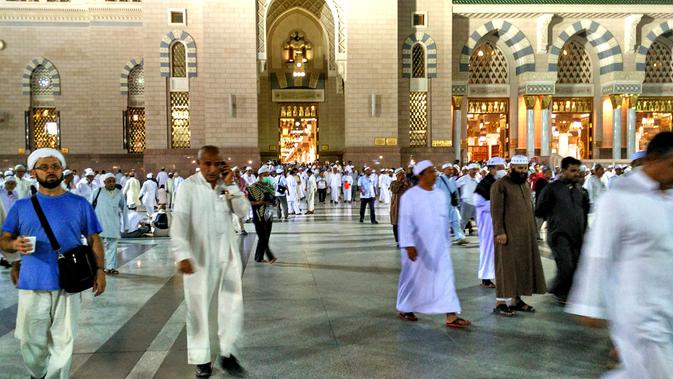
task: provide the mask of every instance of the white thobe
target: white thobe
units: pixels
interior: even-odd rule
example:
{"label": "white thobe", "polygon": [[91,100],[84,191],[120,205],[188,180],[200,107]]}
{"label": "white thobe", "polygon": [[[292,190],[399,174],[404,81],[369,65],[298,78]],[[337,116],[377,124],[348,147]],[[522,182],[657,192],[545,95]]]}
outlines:
{"label": "white thobe", "polygon": [[614,187],[598,200],[594,222],[586,238],[570,296],[567,311],[574,314],[610,320],[611,337],[618,350],[623,366],[609,373],[609,377],[620,378],[673,378],[673,283],[670,279],[670,269],[673,264],[673,192],[664,193],[659,190],[659,185],[639,169],[635,169],[633,173],[617,181]]}
{"label": "white thobe", "polygon": [[307,180],[307,189],[306,198],[308,211],[314,211],[315,207],[315,194],[317,190],[317,184],[316,180],[315,175],[310,175]]}
{"label": "white thobe", "polygon": [[177,196],[177,194],[179,190],[180,185],[184,182],[184,178],[180,177],[182,176],[178,176],[174,178],[174,196]]}
{"label": "white thobe", "polygon": [[171,207],[173,202],[174,196],[174,179],[170,177],[167,181],[166,185],[168,205],[169,209]]}
{"label": "white thobe", "polygon": [[[398,289],[397,308],[400,312],[416,312],[431,314],[459,313],[461,310],[459,301],[455,288],[450,249],[450,241],[447,231],[449,226],[447,196],[440,190],[436,189],[429,191],[415,185],[401,196],[398,220],[399,236],[399,244],[401,248],[401,270]],[[404,248],[414,246],[418,254],[416,261],[411,261]]]}
{"label": "white thobe", "polygon": [[379,186],[380,192],[379,201],[385,203],[385,204],[389,204],[391,200],[391,196],[389,188],[391,183],[391,179],[389,176],[385,175],[381,175],[379,178]]}
{"label": "white thobe", "polygon": [[[185,293],[188,357],[188,364],[203,364],[211,361],[209,309],[215,292],[218,302],[217,321],[220,355],[225,356],[236,353],[236,344],[243,328],[242,269],[241,257],[233,225],[233,215],[244,217],[251,206],[236,184],[226,185],[220,181],[214,190],[199,172],[185,180],[176,198],[171,227],[171,247],[176,263],[189,258],[194,270],[193,274],[185,275],[183,280]],[[228,191],[228,195],[222,194],[224,190]]]}
{"label": "white thobe", "polygon": [[293,212],[295,214],[300,214],[301,212],[299,207],[298,190],[298,186],[296,180],[294,176],[288,174],[287,178],[287,199],[289,212]]}
{"label": "white thobe", "polygon": [[251,185],[257,181],[256,175],[252,174],[249,175],[246,173],[242,175],[242,177],[246,183],[246,187]]}
{"label": "white thobe", "polygon": [[21,200],[23,198],[30,197],[32,194],[30,188],[32,183],[29,179],[16,177],[17,186],[16,184],[15,192],[17,192],[18,196]]}
{"label": "white thobe", "polygon": [[139,194],[140,196],[140,182],[134,177],[130,177],[127,181],[123,188],[123,192],[126,196],[126,202],[128,206],[134,206],[136,207],[140,205]]}
{"label": "white thobe", "polygon": [[99,187],[96,180],[92,180],[90,184],[86,178],[81,179],[79,183],[77,184],[76,189],[76,193],[86,199],[90,202],[93,200],[92,197],[93,194]]}
{"label": "white thobe", "polygon": [[142,203],[149,216],[154,212],[154,208],[156,205],[157,183],[149,179],[144,182],[140,191],[140,197],[142,197]]}
{"label": "white thobe", "polygon": [[169,178],[168,175],[169,174],[164,171],[160,171],[157,175],[157,178],[158,186],[164,185],[164,188]]}
{"label": "white thobe", "polygon": [[332,173],[329,178],[329,185],[330,189],[331,201],[336,202],[340,201],[339,200],[340,190],[342,182],[341,175],[342,174],[336,173]]}
{"label": "white thobe", "polygon": [[605,193],[607,189],[605,183],[601,179],[594,175],[592,175],[585,181],[584,187],[588,192],[591,205],[593,211],[599,198]]}
{"label": "white thobe", "polygon": [[456,185],[460,192],[462,202],[472,205],[474,205],[474,192],[476,189],[479,182],[476,176],[473,179],[469,174],[461,177],[457,180]]}
{"label": "white thobe", "polygon": [[494,241],[490,201],[485,199],[480,194],[474,193],[474,200],[476,211],[476,218],[478,229],[478,234],[480,254],[478,273],[478,278],[482,280],[495,280],[494,249]]}
{"label": "white thobe", "polygon": [[121,190],[116,189],[109,191],[104,188],[100,188],[100,193],[98,196],[95,212],[102,229],[100,236],[103,244],[105,257],[105,270],[117,269],[117,261],[116,257],[118,240],[122,237],[120,227],[126,230],[127,212],[127,208],[124,195]]}

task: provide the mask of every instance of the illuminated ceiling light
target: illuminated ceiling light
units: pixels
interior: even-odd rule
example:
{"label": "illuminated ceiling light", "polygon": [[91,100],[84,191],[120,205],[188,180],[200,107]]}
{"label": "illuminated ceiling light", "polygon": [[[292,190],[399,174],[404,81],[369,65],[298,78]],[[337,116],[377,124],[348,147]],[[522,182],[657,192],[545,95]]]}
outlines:
{"label": "illuminated ceiling light", "polygon": [[46,122],[45,127],[47,134],[52,135],[57,135],[58,133],[58,126],[56,122]]}
{"label": "illuminated ceiling light", "polygon": [[568,53],[566,49],[563,50],[563,55],[566,56],[568,55]]}
{"label": "illuminated ceiling light", "polygon": [[301,68],[302,67],[302,63],[301,62],[297,62],[296,65],[296,67]]}
{"label": "illuminated ceiling light", "polygon": [[478,57],[482,57],[484,56],[484,52],[481,50],[480,49],[477,53]]}

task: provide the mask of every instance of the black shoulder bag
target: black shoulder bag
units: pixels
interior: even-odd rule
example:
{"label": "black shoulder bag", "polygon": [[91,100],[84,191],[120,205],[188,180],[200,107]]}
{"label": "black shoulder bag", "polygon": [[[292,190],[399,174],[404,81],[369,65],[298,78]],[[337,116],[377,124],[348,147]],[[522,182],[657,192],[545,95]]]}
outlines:
{"label": "black shoulder bag", "polygon": [[99,188],[95,197],[92,203],[92,207],[95,209],[97,205],[97,202],[101,192],[102,188]]}
{"label": "black shoulder bag", "polygon": [[30,198],[42,226],[49,239],[52,248],[58,255],[59,280],[61,288],[69,293],[78,293],[93,287],[98,267],[97,266],[92,248],[86,245],[80,245],[64,253],[61,252],[61,248],[53,232],[36,196],[35,195]]}

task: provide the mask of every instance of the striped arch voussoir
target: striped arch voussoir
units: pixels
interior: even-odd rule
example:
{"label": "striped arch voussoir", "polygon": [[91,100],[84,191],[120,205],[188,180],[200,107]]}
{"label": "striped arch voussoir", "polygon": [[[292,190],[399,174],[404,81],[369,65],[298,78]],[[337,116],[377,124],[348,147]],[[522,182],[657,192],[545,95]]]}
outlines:
{"label": "striped arch voussoir", "polygon": [[516,74],[519,75],[527,72],[531,72],[535,71],[535,60],[534,51],[527,37],[515,26],[508,21],[500,20],[494,20],[486,23],[471,33],[461,52],[459,72],[468,72],[469,68],[469,60],[473,51],[483,37],[491,33],[495,33],[510,49],[514,58],[516,66]]}
{"label": "striped arch voussoir", "polygon": [[60,75],[57,69],[51,61],[43,57],[39,57],[31,60],[24,69],[22,77],[22,95],[31,95],[31,77],[34,70],[41,65],[47,69],[50,75],[50,79],[54,89],[54,95],[61,95]]}
{"label": "striped arch voussoir", "polygon": [[179,41],[185,44],[186,48],[187,69],[188,77],[196,77],[197,75],[196,46],[194,40],[187,32],[176,30],[168,33],[162,39],[160,46],[160,73],[162,77],[168,77],[170,70],[170,47],[175,41]]}
{"label": "striped arch voussoir", "polygon": [[638,47],[636,58],[636,71],[644,72],[646,69],[646,59],[647,53],[649,49],[655,40],[660,36],[664,34],[673,30],[673,20],[668,20],[660,24],[647,33],[642,40],[642,44]]}
{"label": "striped arch voussoir", "polygon": [[548,71],[553,72],[558,72],[558,59],[563,47],[568,40],[575,35],[584,31],[590,44],[596,49],[599,61],[600,73],[602,75],[618,71],[623,71],[623,58],[621,49],[617,40],[614,35],[597,22],[590,20],[583,20],[574,23],[561,32],[551,47],[549,52]]}
{"label": "striped arch voussoir", "polygon": [[408,78],[412,78],[412,48],[417,43],[423,44],[426,51],[426,72],[428,78],[437,78],[437,46],[434,40],[426,33],[418,33],[412,34],[405,39],[402,49],[402,77]]}
{"label": "striped arch voussoir", "polygon": [[144,65],[144,59],[136,60],[135,58],[128,61],[124,66],[121,71],[120,76],[120,95],[128,95],[128,78],[130,73],[133,68],[139,65],[142,66]]}

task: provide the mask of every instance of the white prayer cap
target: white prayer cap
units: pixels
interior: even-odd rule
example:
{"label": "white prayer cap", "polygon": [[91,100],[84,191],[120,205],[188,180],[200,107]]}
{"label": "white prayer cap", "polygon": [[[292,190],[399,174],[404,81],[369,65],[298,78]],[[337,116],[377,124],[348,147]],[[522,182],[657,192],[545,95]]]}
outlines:
{"label": "white prayer cap", "polygon": [[505,165],[506,163],[504,159],[500,157],[493,157],[487,161],[487,166],[494,166],[501,165]]}
{"label": "white prayer cap", "polygon": [[475,169],[479,169],[479,165],[475,163],[471,163],[467,166],[468,170]]}
{"label": "white prayer cap", "polygon": [[260,175],[266,173],[268,174],[270,171],[268,167],[269,166],[261,166],[258,170],[257,174]]}
{"label": "white prayer cap", "polygon": [[444,163],[441,167],[442,170],[444,170],[448,168],[454,166],[451,163],[447,162],[448,163]]}
{"label": "white prayer cap", "polygon": [[67,169],[65,171],[64,169],[63,175],[64,177],[70,175],[74,173],[71,170]]}
{"label": "white prayer cap", "polygon": [[197,173],[201,172],[201,169],[197,167],[195,170],[196,174]]}
{"label": "white prayer cap", "polygon": [[90,168],[86,168],[84,172],[84,176],[86,177],[87,176],[95,176],[95,172]]}
{"label": "white prayer cap", "polygon": [[580,165],[579,170],[580,172],[585,173],[587,170],[587,166],[585,165]]}
{"label": "white prayer cap", "polygon": [[49,157],[53,157],[58,159],[63,167],[65,167],[66,163],[65,159],[63,155],[60,151],[50,148],[40,148],[31,153],[28,158],[27,163],[28,169],[30,170],[34,169],[35,164],[39,159]]}
{"label": "white prayer cap", "polygon": [[277,168],[276,171],[277,174],[279,174],[283,173],[284,170],[281,168]]}
{"label": "white prayer cap", "polygon": [[459,171],[461,170],[459,169],[461,169],[459,165],[455,164],[453,165],[454,169],[455,169]]}
{"label": "white prayer cap", "polygon": [[145,176],[149,179],[150,178],[153,178],[153,174],[152,173],[149,173]]}
{"label": "white prayer cap", "polygon": [[8,171],[5,171],[3,175],[6,177],[9,176],[14,176],[14,172],[10,170],[6,170]]}
{"label": "white prayer cap", "polygon": [[592,167],[592,170],[596,170],[604,167],[599,163],[594,163]]}
{"label": "white prayer cap", "polygon": [[524,165],[528,165],[529,161],[528,157],[527,157],[524,155],[514,155],[512,158],[510,163],[514,165],[518,165],[522,164]]}
{"label": "white prayer cap", "polygon": [[424,170],[433,166],[433,163],[429,160],[425,160],[416,164],[413,169],[413,174],[416,176],[420,175]]}
{"label": "white prayer cap", "polygon": [[468,170],[469,169],[468,166],[463,166],[461,170],[462,171]]}
{"label": "white prayer cap", "polygon": [[[239,170],[238,166],[234,166],[232,169],[232,171]],[[177,175],[177,172],[176,173]]]}
{"label": "white prayer cap", "polygon": [[252,168],[253,167],[247,166],[249,167],[246,167],[245,171],[246,169],[246,171],[250,170],[251,172]]}
{"label": "white prayer cap", "polygon": [[25,172],[26,168],[24,165],[20,164],[19,164],[14,167],[14,171],[24,170]]}
{"label": "white prayer cap", "polygon": [[116,180],[115,176],[111,173],[107,173],[103,175],[102,175],[100,179],[101,182],[105,182],[107,179],[112,178]]}
{"label": "white prayer cap", "polygon": [[641,151],[634,152],[631,157],[632,162],[634,160],[641,159],[646,157],[646,152],[645,150],[641,150]]}
{"label": "white prayer cap", "polygon": [[13,175],[9,175],[5,177],[5,183],[10,182],[16,182],[16,177],[12,174]]}
{"label": "white prayer cap", "polygon": [[399,168],[395,170],[394,174],[396,175],[400,173],[403,173],[405,170],[403,168]]}

